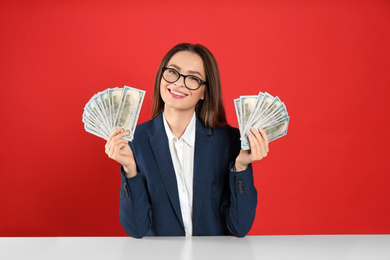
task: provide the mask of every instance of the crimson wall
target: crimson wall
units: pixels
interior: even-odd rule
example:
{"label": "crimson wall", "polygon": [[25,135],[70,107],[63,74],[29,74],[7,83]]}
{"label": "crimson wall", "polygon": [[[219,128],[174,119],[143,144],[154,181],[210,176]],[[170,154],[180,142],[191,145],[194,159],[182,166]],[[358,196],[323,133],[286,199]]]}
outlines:
{"label": "crimson wall", "polygon": [[169,49],[179,42],[203,43],[212,51],[219,63],[229,124],[238,127],[232,99],[245,95],[267,92],[285,102],[291,118],[288,135],[271,143],[269,157],[254,164],[259,200],[256,218],[250,235],[341,234],[390,234],[389,152],[390,42],[390,2],[385,0],[295,1],[282,0],[270,1],[168,1],[0,1],[0,82],[1,86],[0,169],[0,236],[126,236],[119,223],[118,215],[120,178],[118,164],[107,157],[104,151],[104,140],[85,132],[81,121],[84,105],[94,94],[107,88],[127,85],[147,91],[139,122],[150,119],[152,89],[159,62]]}

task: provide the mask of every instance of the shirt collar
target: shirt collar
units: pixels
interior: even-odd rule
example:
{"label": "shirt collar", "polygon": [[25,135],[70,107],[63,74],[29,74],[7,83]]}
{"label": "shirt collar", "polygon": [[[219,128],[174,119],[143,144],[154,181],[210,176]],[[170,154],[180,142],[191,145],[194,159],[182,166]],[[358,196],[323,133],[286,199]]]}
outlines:
{"label": "shirt collar", "polygon": [[[186,143],[192,147],[194,146],[195,140],[196,120],[196,116],[195,111],[193,115],[193,116],[185,131],[179,140],[181,140],[181,139],[186,142]],[[174,139],[178,140],[173,134],[165,118],[164,112],[163,114],[163,121],[165,130],[169,141],[174,140]]]}

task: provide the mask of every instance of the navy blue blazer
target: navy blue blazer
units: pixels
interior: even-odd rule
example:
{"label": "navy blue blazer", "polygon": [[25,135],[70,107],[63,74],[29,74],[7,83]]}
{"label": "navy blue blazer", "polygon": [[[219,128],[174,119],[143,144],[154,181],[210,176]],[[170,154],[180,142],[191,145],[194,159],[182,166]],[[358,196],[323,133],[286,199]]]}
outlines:
{"label": "navy blue blazer", "polygon": [[[240,150],[239,130],[228,125],[217,129],[207,129],[197,116],[196,127],[193,182],[193,236],[212,235],[234,235],[240,237],[245,236],[250,230],[254,220],[257,202],[257,193],[253,180],[253,174],[251,164],[246,171],[238,172],[233,172],[232,167]],[[132,237],[139,238],[146,236],[184,236],[185,232],[182,219],[176,178],[168,144],[168,139],[164,127],[161,113],[158,117],[137,126],[133,142],[129,142],[137,164],[138,172],[137,176],[130,178],[125,178],[122,167],[121,181],[119,217],[124,230]]]}

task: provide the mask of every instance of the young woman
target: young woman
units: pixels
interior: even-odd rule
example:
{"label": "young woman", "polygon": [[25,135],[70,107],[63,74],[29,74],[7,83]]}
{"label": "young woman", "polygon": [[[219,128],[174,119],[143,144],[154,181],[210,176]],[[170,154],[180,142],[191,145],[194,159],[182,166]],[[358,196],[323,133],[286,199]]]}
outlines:
{"label": "young woman", "polygon": [[260,160],[268,154],[268,139],[263,129],[251,129],[251,133],[246,133],[250,142],[251,150],[247,151],[240,150],[240,137],[238,129],[230,127],[227,123],[223,105],[219,72],[215,58],[207,48],[199,44],[195,45],[185,43],[174,46],[164,57],[157,72],[153,96],[152,120],[137,126],[133,142],[128,142],[121,138],[130,133],[119,127],[111,133],[105,146],[107,155],[122,165],[119,215],[122,226],[129,235],[138,238],[145,236],[170,236],[233,235],[241,237],[248,233],[254,220],[257,202],[257,192],[253,182],[252,162]]}

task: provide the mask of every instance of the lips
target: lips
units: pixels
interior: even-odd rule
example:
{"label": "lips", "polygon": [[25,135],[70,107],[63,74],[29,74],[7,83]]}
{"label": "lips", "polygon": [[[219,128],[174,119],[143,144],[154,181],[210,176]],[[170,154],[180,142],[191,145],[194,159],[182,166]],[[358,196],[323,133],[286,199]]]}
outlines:
{"label": "lips", "polygon": [[182,92],[172,88],[167,88],[171,96],[178,99],[184,98],[188,96],[189,95]]}

